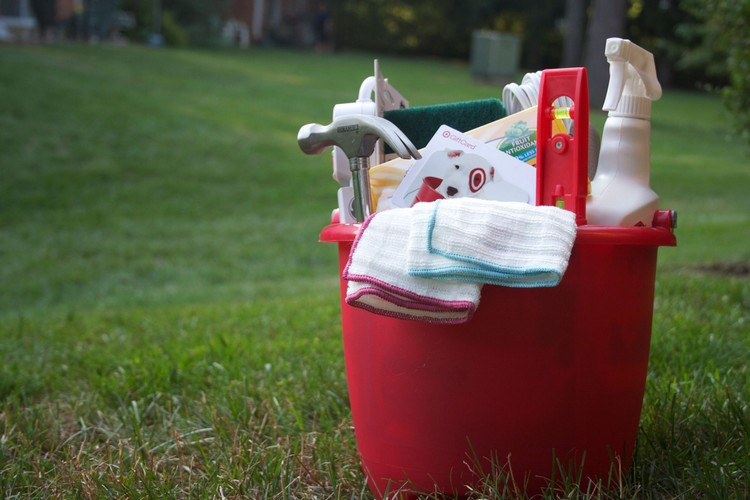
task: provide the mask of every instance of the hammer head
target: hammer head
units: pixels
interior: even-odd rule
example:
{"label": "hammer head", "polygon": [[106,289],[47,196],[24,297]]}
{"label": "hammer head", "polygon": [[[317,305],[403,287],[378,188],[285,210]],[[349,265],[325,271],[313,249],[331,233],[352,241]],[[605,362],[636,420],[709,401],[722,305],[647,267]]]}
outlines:
{"label": "hammer head", "polygon": [[330,125],[308,124],[303,126],[299,131],[297,139],[301,150],[307,154],[318,154],[330,146],[338,146],[345,153],[348,158],[360,158],[369,157],[373,152],[377,140],[381,138],[402,158],[421,158],[417,149],[400,129],[384,118],[366,115],[347,115],[335,119]]}

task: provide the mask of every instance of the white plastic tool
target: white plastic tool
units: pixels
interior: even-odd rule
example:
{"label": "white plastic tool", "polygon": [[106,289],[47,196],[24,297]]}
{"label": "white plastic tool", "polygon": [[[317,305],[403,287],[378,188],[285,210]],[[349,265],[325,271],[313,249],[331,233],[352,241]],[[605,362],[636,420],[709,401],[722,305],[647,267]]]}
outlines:
{"label": "white plastic tool", "polygon": [[[374,75],[366,78],[360,86],[356,102],[338,104],[333,107],[333,120],[348,115],[359,114],[371,116],[383,117],[385,111],[409,107],[409,102],[395,89],[381,73],[377,58],[374,62]],[[342,223],[350,223],[355,221],[352,206],[353,195],[352,180],[349,160],[339,146],[332,149],[333,177],[341,186],[338,193],[340,219]],[[371,165],[377,165],[384,162],[383,142],[379,140],[369,161]]]}
{"label": "white plastic tool", "polygon": [[591,184],[591,195],[588,200],[586,213],[589,225],[619,226],[651,225],[653,216],[658,207],[658,196],[650,187],[650,129],[651,102],[660,99],[662,91],[657,78],[653,55],[629,40],[618,38],[609,38],[606,43],[605,54],[610,65],[610,80],[603,108],[609,114],[602,133],[602,142],[596,174]]}

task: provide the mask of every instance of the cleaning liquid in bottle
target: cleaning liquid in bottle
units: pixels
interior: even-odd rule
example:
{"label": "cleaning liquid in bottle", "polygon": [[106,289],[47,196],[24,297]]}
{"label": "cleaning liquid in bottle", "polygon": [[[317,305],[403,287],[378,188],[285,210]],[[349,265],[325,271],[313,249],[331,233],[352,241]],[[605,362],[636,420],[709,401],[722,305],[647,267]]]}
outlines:
{"label": "cleaning liquid in bottle", "polygon": [[629,40],[618,38],[609,38],[606,43],[605,54],[610,65],[610,80],[603,108],[608,114],[603,131],[596,175],[591,183],[591,195],[587,201],[587,217],[589,225],[621,226],[652,225],[652,218],[658,207],[658,196],[650,187],[650,127],[651,102],[660,98],[662,91],[657,78],[653,55]]}

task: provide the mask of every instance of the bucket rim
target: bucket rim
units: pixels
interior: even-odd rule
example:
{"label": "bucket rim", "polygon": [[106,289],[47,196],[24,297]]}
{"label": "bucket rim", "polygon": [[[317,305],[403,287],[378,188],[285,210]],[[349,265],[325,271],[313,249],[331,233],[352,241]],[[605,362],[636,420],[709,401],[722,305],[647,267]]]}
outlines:
{"label": "bucket rim", "polygon": [[[598,226],[586,225],[578,226],[575,245],[635,245],[658,246],[676,246],[677,242],[671,224],[671,217],[667,217],[668,210],[658,210],[655,216],[653,226],[622,227],[618,226]],[[338,223],[338,214],[334,213],[331,224],[323,228],[319,236],[319,242],[338,243],[353,242],[363,223],[344,224]]]}

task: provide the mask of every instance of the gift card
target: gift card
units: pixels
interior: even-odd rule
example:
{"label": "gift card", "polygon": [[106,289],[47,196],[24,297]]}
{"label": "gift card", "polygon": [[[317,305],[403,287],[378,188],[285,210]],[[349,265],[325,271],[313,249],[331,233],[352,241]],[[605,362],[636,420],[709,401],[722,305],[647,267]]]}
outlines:
{"label": "gift card", "polygon": [[501,151],[493,146],[472,138],[443,124],[422,152],[422,159],[414,162],[391,198],[392,205],[398,207],[411,207],[415,202],[462,197],[470,197],[500,201],[513,201],[535,204],[536,186],[536,168]]}

